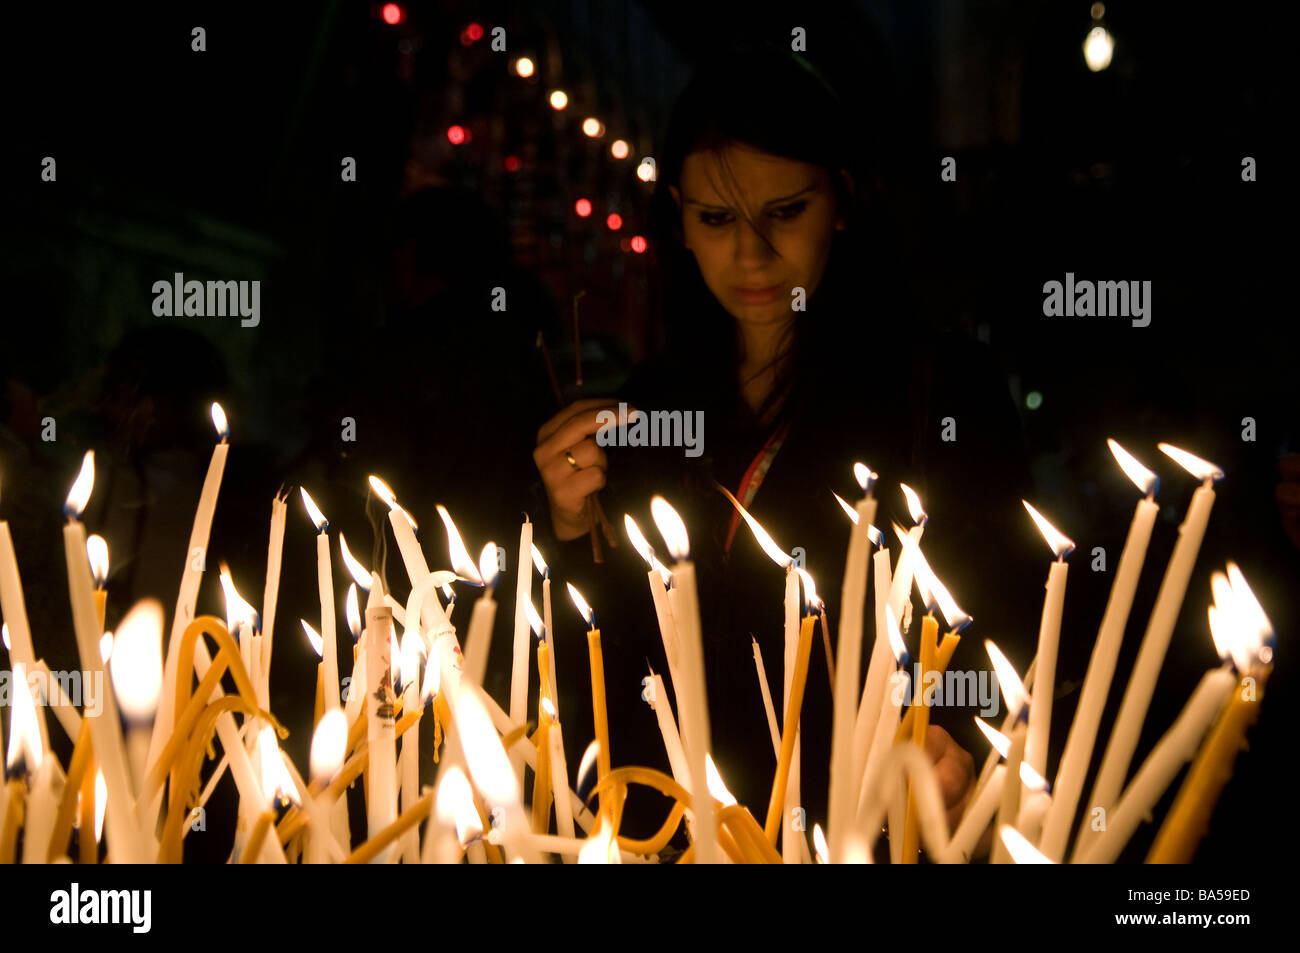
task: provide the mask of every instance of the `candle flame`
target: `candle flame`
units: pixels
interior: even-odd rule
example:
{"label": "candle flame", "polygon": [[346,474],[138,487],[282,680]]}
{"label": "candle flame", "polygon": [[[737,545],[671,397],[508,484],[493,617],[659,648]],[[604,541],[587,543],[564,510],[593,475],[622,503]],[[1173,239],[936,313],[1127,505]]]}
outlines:
{"label": "candle flame", "polygon": [[534,543],[530,545],[530,553],[535,569],[544,579],[549,577],[549,568],[538,547]]}
{"label": "candle flame", "polygon": [[370,573],[352,554],[346,542],[344,535],[341,531],[338,535],[341,554],[346,568],[358,587],[364,591],[369,592],[373,581]]}
{"label": "candle flame", "polygon": [[1020,766],[1020,777],[1023,784],[1033,792],[1041,792],[1046,790],[1048,786],[1047,780],[1040,774],[1027,762],[1022,760]]}
{"label": "candle flame", "polygon": [[495,805],[514,805],[519,803],[520,797],[514,773],[496,730],[474,686],[465,683],[456,697],[455,721],[460,733],[463,750],[473,782],[487,803]]}
{"label": "candle flame", "polygon": [[532,602],[529,599],[525,604],[527,617],[532,631],[539,639],[545,639],[547,635],[545,628],[544,622]]}
{"label": "candle flame", "polygon": [[24,759],[28,771],[35,772],[43,761],[44,751],[39,729],[35,704],[25,664],[17,661],[12,667],[13,691],[10,703],[11,709],[10,733],[6,761],[7,768],[12,772],[20,759]]}
{"label": "candle flame", "polygon": [[118,626],[113,645],[114,660],[110,670],[113,686],[123,714],[130,721],[146,721],[153,718],[162,686],[163,672],[162,640],[163,614],[161,603],[153,599],[145,599],[135,604]]}
{"label": "candle flame", "polygon": [[1033,507],[1027,501],[1021,500],[1023,504],[1057,559],[1064,559],[1074,550],[1075,544],[1069,538],[1062,534]]}
{"label": "candle flame", "polygon": [[237,626],[244,625],[250,630],[250,634],[258,628],[257,618],[258,614],[252,605],[242,598],[234,585],[228,565],[223,561],[220,565],[220,582],[225,595],[227,626],[230,633],[238,638]]}
{"label": "candle flame", "polygon": [[595,629],[594,612],[576,587],[571,583],[565,583],[570,597],[582,618],[587,622],[590,628]]}
{"label": "candle flame", "polygon": [[70,519],[79,519],[88,501],[93,489],[95,469],[94,462],[94,450],[89,450],[84,455],[81,467],[65,501],[64,512]]}
{"label": "candle flame", "polygon": [[792,557],[781,549],[763,527],[751,516],[743,505],[724,487],[719,487],[738,511],[749,527],[755,539],[766,554],[779,566],[786,569],[792,565]]}
{"label": "candle flame", "polygon": [[262,725],[258,735],[258,749],[262,790],[268,806],[273,807],[277,801],[300,803],[300,799],[295,785],[283,764],[274,730],[268,725]]}
{"label": "candle flame", "polygon": [[579,852],[577,864],[621,864],[621,856],[611,833],[611,829],[607,823],[601,823],[598,830],[588,837]]}
{"label": "candle flame", "polygon": [[1012,859],[1017,864],[1052,864],[1053,862],[1015,829],[1009,825],[1002,825],[1000,832],[1001,839]]}
{"label": "candle flame", "polygon": [[[1271,640],[1275,633],[1271,622],[1236,563],[1229,561],[1227,565],[1227,574],[1233,594],[1246,620],[1256,631],[1257,639],[1261,642]],[[1272,658],[1261,661],[1269,662]]]}
{"label": "candle flame", "polygon": [[453,569],[463,578],[477,585],[483,585],[483,580],[473,562],[466,548],[462,538],[454,523],[450,514],[442,504],[437,504],[436,509],[445,526]]}
{"label": "candle flame", "polygon": [[102,767],[97,766],[94,787],[94,834],[96,842],[101,841],[106,808],[107,794],[107,789]]}
{"label": "candle flame", "polygon": [[304,487],[300,487],[300,492],[309,516],[319,533],[325,533],[328,529],[328,520]]}
{"label": "candle flame", "polygon": [[438,822],[445,827],[454,827],[461,848],[482,837],[482,823],[475,806],[471,787],[464,773],[459,767],[449,766],[439,782],[435,803],[435,812]]}
{"label": "candle flame", "polygon": [[1153,497],[1159,486],[1159,479],[1156,474],[1140,462],[1114,439],[1108,438],[1107,444],[1119,465],[1126,475],[1145,496]]}
{"label": "candle flame", "polygon": [[867,531],[869,542],[878,549],[884,547],[884,538],[883,534],[878,528],[873,525],[869,525]]}
{"label": "candle flame", "polygon": [[[937,606],[932,585],[936,580],[928,563],[918,546],[912,545],[911,552],[914,581],[922,602],[925,607],[927,615],[933,615]],[[907,540],[905,548],[912,542]]]}
{"label": "candle flame", "polygon": [[898,665],[903,665],[908,656],[908,652],[900,630],[898,619],[891,606],[885,605],[886,628],[891,648]]}
{"label": "candle flame", "polygon": [[814,852],[817,864],[825,864],[829,863],[829,854],[828,845],[823,831],[819,823],[815,823],[813,831]]}
{"label": "candle flame", "polygon": [[900,483],[900,487],[906,499],[907,505],[914,524],[919,525],[924,525],[928,518],[926,513],[923,508],[919,495],[905,483]]}
{"label": "candle flame", "polygon": [[350,585],[345,598],[345,614],[350,633],[355,641],[359,639],[362,631],[357,587],[355,583]]}
{"label": "candle flame", "polygon": [[972,621],[972,617],[963,611],[957,604],[949,591],[933,572],[927,564],[926,568],[929,575],[928,582],[940,610],[951,631],[958,634]]}
{"label": "candle flame", "polygon": [[382,479],[375,475],[370,475],[368,479],[370,486],[377,496],[387,505],[392,509],[397,507],[395,495],[389,486]]}
{"label": "candle flame", "polygon": [[497,545],[489,540],[481,551],[478,566],[478,574],[484,585],[489,590],[494,588],[498,578],[500,562]]}
{"label": "candle flame", "polygon": [[0,639],[2,639],[6,651],[10,651],[11,647],[9,629],[7,622],[0,625]]}
{"label": "candle flame", "polygon": [[1025,690],[1022,682],[1015,669],[994,643],[986,639],[984,644],[993,665],[1000,689],[1010,714],[1017,716],[1029,702],[1029,697]]}
{"label": "candle flame", "polygon": [[1166,443],[1159,443],[1158,448],[1194,476],[1203,482],[1214,482],[1222,479],[1225,475],[1221,468],[1210,462],[1179,448]]}
{"label": "candle flame", "polygon": [[859,516],[856,509],[836,493],[832,491],[833,496],[855,526],[859,523]]}
{"label": "candle flame", "polygon": [[97,534],[91,534],[87,540],[87,553],[94,584],[96,589],[104,589],[109,569],[109,553],[106,541],[103,537]]}
{"label": "candle flame", "polygon": [[225,442],[229,436],[229,430],[227,417],[223,409],[219,403],[213,402],[210,409],[211,417],[215,428],[221,442]]}
{"label": "candle flame", "polygon": [[587,747],[581,759],[575,779],[576,783],[576,789],[580,794],[584,789],[587,775],[596,769],[600,746],[598,740],[593,740]]}
{"label": "candle flame", "polygon": [[1006,759],[1010,750],[1010,741],[1006,735],[991,726],[981,718],[976,715],[975,720],[977,726],[1000,756]]}
{"label": "candle flame", "polygon": [[680,516],[672,506],[661,496],[655,496],[651,503],[652,517],[661,535],[664,539],[669,553],[676,562],[689,558],[689,539],[685,525]]}
{"label": "candle flame", "polygon": [[823,605],[817,594],[815,583],[810,574],[801,568],[796,567],[795,570],[803,583],[804,603],[805,614],[812,614],[815,610]]}
{"label": "candle flame", "polygon": [[1223,611],[1216,605],[1211,604],[1206,611],[1216,655],[1220,660],[1227,661],[1232,660],[1235,665],[1232,653],[1232,642],[1229,625],[1225,619]]}
{"label": "candle flame", "polygon": [[448,603],[453,603],[456,597],[454,591],[449,584],[444,584],[440,587]]}
{"label": "candle flame", "polygon": [[322,716],[314,731],[311,743],[309,759],[310,773],[313,781],[332,779],[341,768],[345,757],[348,729],[346,713],[343,708],[330,708]]}
{"label": "candle flame", "polygon": [[323,651],[324,643],[323,638],[305,619],[300,619],[301,624],[307,638],[318,658],[323,658]]}
{"label": "candle flame", "polygon": [[638,525],[629,514],[624,514],[624,521],[625,531],[634,549],[646,563],[648,567],[653,567],[654,553],[653,549],[640,530]]}
{"label": "candle flame", "polygon": [[855,462],[853,466],[854,476],[864,493],[869,493],[876,480],[878,479],[878,474],[874,472],[866,465],[860,462]]}
{"label": "candle flame", "polygon": [[107,666],[111,657],[114,638],[112,631],[106,631],[101,635],[100,642],[101,661]]}
{"label": "candle flame", "polygon": [[544,696],[540,699],[540,706],[544,715],[550,723],[555,723],[558,719],[557,713],[554,705],[548,697]]}
{"label": "candle flame", "polygon": [[723,781],[711,756],[706,753],[705,760],[705,767],[706,785],[712,797],[721,803],[724,807],[734,805],[738,803]]}

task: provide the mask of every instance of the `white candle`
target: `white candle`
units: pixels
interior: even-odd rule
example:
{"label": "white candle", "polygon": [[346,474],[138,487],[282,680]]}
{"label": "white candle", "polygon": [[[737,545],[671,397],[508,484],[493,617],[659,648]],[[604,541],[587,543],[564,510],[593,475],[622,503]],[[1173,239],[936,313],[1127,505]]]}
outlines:
{"label": "white candle", "polygon": [[393,492],[384,481],[373,474],[369,478],[369,484],[375,493],[389,508],[389,519],[411,587],[417,585],[429,572],[428,566],[416,537],[414,520],[397,502]]}
{"label": "white candle", "polygon": [[6,763],[11,775],[21,772],[30,784],[30,792],[25,798],[24,844],[21,859],[22,863],[45,863],[58,803],[58,796],[54,789],[58,769],[57,762],[40,737],[36,722],[38,709],[27,667],[24,663],[15,661],[12,672],[11,721]]}
{"label": "white candle", "polygon": [[681,690],[678,678],[678,653],[676,629],[674,624],[668,586],[671,581],[671,574],[656,558],[652,548],[631,516],[625,513],[624,520],[625,530],[634,548],[647,564],[647,580],[669,671],[669,680],[674,686],[675,694]]}
{"label": "white candle", "polygon": [[272,514],[269,533],[267,571],[261,617],[262,624],[261,663],[264,680],[269,689],[269,675],[272,656],[275,612],[277,607],[287,510],[286,496],[277,495],[272,504]]}
{"label": "white candle", "polygon": [[860,815],[860,822],[846,846],[846,859],[850,862],[871,861],[870,841],[874,832],[879,830],[890,803],[901,799],[896,795],[909,781],[916,796],[921,840],[930,857],[942,858],[949,839],[945,811],[934,768],[928,756],[917,745],[901,744],[893,747],[885,757],[881,770],[868,793],[865,809]]}
{"label": "white candle", "polygon": [[337,647],[337,633],[332,575],[332,560],[328,535],[329,527],[328,521],[304,488],[300,488],[304,503],[317,530],[316,546],[317,556],[317,582],[321,613],[322,657],[322,674],[326,712],[340,707],[340,682]]}
{"label": "white candle", "polygon": [[1224,475],[1215,465],[1162,443],[1159,448],[1203,481],[1194,493],[1165,573],[1103,757],[1098,776],[1086,805],[1088,809],[1075,844],[1076,855],[1095,834],[1091,822],[1092,811],[1099,809],[1109,812],[1114,805],[1128,773],[1159,673],[1163,663],[1203,538],[1215,497],[1213,482]]}
{"label": "white candle", "polygon": [[[482,552],[479,565],[479,574],[484,582],[483,594],[474,604],[468,632],[464,669],[466,676],[481,686],[484,680],[489,655],[497,603],[492,599],[497,578],[496,544],[489,542]],[[527,576],[527,564],[521,564]]]}
{"label": "white candle", "polygon": [[[545,626],[545,631],[548,642],[548,672],[551,688],[551,701],[558,719],[559,705],[559,695],[556,677],[556,647],[552,629],[551,583],[549,568],[536,545],[530,543],[530,550],[533,563],[538,573],[542,576],[543,606],[542,620]],[[531,593],[529,593],[527,608],[532,611]]]}
{"label": "white candle", "polygon": [[79,518],[90,495],[94,477],[93,454],[92,450],[85,455],[81,471],[70,492],[65,508],[68,521],[63,530],[71,607],[83,676],[89,678],[93,690],[101,690],[100,715],[91,719],[91,738],[97,761],[103,770],[108,792],[106,816],[109,848],[115,862],[137,863],[146,862],[131,808],[135,801],[131,785],[115,695],[105,684],[106,674],[99,643],[102,632],[94,604],[93,587],[87,554],[85,529]]}
{"label": "white candle", "polygon": [[1141,822],[1149,817],[1152,810],[1182,767],[1193,758],[1204,736],[1239,681],[1229,665],[1206,673],[1175,722],[1149,755],[1113,809],[1108,812],[1105,831],[1088,841],[1073,859],[1077,863],[1114,863]]}
{"label": "white candle", "polygon": [[718,863],[720,854],[717,839],[716,803],[707,788],[705,767],[710,745],[709,725],[702,639],[694,565],[689,558],[689,541],[684,523],[674,509],[660,496],[652,500],[652,514],[674,560],[673,577],[677,594],[673,613],[676,629],[683,687],[678,701],[691,782],[692,806],[696,820],[695,860],[701,864]]}
{"label": "white candle", "polygon": [[[552,719],[547,734],[550,758],[550,778],[556,817],[556,830],[562,837],[571,838],[575,836],[575,829],[572,808],[568,797],[569,787],[566,757],[563,742],[562,727],[559,719]],[[544,699],[543,706],[550,703],[550,699]]]}
{"label": "white candle", "polygon": [[874,584],[873,595],[875,622],[875,637],[865,682],[854,725],[852,775],[860,779],[865,768],[886,682],[895,661],[890,645],[886,622],[888,595],[891,585],[891,572],[889,552],[883,544],[883,536],[872,526],[867,532],[878,548],[872,559]]}
{"label": "white candle", "polygon": [[987,784],[970,803],[944,853],[944,863],[969,863],[981,837],[992,821],[1000,803],[1006,770],[1004,765],[997,763]]}
{"label": "white candle", "polygon": [[1156,476],[1132,457],[1115,440],[1108,440],[1110,448],[1130,478],[1147,495],[1136,506],[1089,662],[1079,701],[1062,756],[1039,846],[1040,851],[1056,862],[1062,862],[1086,773],[1091,761],[1099,725],[1111,685],[1121,643],[1159,508],[1153,498],[1158,485]]}
{"label": "white candle", "polygon": [[[8,648],[11,665],[22,664],[30,671],[35,667],[36,660],[14,547],[8,523],[0,519],[0,608],[9,632]],[[42,742],[48,751],[48,730],[43,708],[38,706],[35,713]]]}
{"label": "white candle", "polygon": [[[526,607],[531,604],[531,583],[532,575],[528,563],[531,559],[532,539],[532,523],[526,519],[521,527],[517,564],[517,571],[512,652],[512,664],[509,701],[509,713],[512,719],[521,722],[527,719],[529,672],[531,641]],[[524,773],[522,759],[512,753],[511,762],[517,781],[522,789]]]}
{"label": "white candle", "polygon": [[[309,771],[314,782],[328,782],[336,776],[346,756],[347,726],[346,717],[340,708],[327,709],[314,731],[310,751]],[[341,842],[336,833],[335,800],[326,792],[313,799],[304,787],[304,799],[313,804],[312,827],[308,843],[307,863],[324,863],[330,860],[341,860],[345,853],[341,845],[349,845],[350,839],[345,829]]]}
{"label": "white candle", "polygon": [[[1036,703],[1031,706],[1023,759],[1040,775],[1045,775],[1055,680],[1055,671],[1068,568],[1065,558],[1074,550],[1074,543],[1058,531],[1027,502],[1022,502],[1057,558],[1049,570],[1040,624],[1037,652]],[[1013,816],[1004,823],[1015,824]]]}
{"label": "white candle", "polygon": [[[1032,711],[1029,697],[1015,669],[991,640],[985,640],[985,646],[995,671],[1000,690],[1008,711],[1008,717],[1015,722],[1010,735],[1010,749],[1006,755],[1006,773],[1003,780],[998,815],[997,828],[1014,823],[1018,814],[1022,786],[1020,765],[1023,760],[1028,726],[1028,716]],[[1004,844],[998,838],[993,847],[990,863],[1007,863],[1010,857]]]}
{"label": "white candle", "polygon": [[[191,530],[176,607],[165,653],[164,685],[174,685],[177,673],[175,650],[186,627],[193,621],[197,594],[207,563],[207,546],[229,448],[228,442],[229,430],[225,414],[220,405],[214,402],[211,406],[211,416],[220,440],[214,449],[201,491]],[[151,768],[161,752],[174,727],[173,692],[165,691],[162,696],[151,739],[148,760]],[[162,796],[161,789],[155,796],[149,816],[156,815]]]}
{"label": "white candle", "polygon": [[829,802],[830,862],[842,862],[850,819],[855,813],[852,742],[857,710],[861,700],[858,694],[861,665],[868,558],[871,548],[868,531],[875,519],[876,500],[870,493],[873,475],[869,468],[859,462],[853,470],[865,495],[855,506],[843,578],[834,688]]}
{"label": "white candle", "polygon": [[[395,729],[395,711],[390,654],[393,626],[391,610],[387,606],[375,604],[367,607],[365,628],[367,733],[369,755],[367,767],[369,782],[367,801],[368,836],[373,837],[396,820],[397,812]],[[375,858],[374,863],[386,863],[393,848],[390,844]],[[373,601],[375,593],[372,588],[371,596]]]}
{"label": "white candle", "polygon": [[863,772],[861,785],[854,805],[855,814],[865,806],[867,793],[875,782],[885,758],[893,746],[895,736],[899,728],[902,704],[907,692],[908,678],[906,671],[895,671],[888,676],[871,743],[870,753]]}
{"label": "white candle", "polygon": [[[413,807],[420,798],[419,783],[419,721],[402,735],[400,757],[401,779],[401,810],[405,811]],[[401,663],[400,668],[403,686],[403,710],[407,713],[419,710],[419,688],[418,684],[419,650],[422,642],[416,630],[407,629],[403,637],[400,649]],[[418,863],[420,848],[417,828],[413,827],[404,833],[400,840],[400,852],[403,863]]]}
{"label": "white candle", "polygon": [[775,755],[779,761],[780,743],[780,731],[773,704],[760,646],[755,638],[751,635],[753,653],[755,662],[756,673]]}
{"label": "white candle", "polygon": [[[799,578],[792,564],[787,567],[784,601],[783,712],[782,725],[783,731],[790,714],[790,698],[798,651],[801,600],[799,593]],[[785,791],[782,830],[782,855],[785,863],[800,863],[802,859],[799,844],[805,840],[794,828],[794,811],[801,806],[801,758],[801,731],[796,725],[793,752],[790,766],[789,781]]]}

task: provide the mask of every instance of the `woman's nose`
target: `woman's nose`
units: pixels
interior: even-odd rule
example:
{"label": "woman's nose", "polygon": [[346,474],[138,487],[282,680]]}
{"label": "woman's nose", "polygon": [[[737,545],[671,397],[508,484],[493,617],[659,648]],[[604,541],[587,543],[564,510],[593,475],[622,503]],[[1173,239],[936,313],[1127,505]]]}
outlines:
{"label": "woman's nose", "polygon": [[736,243],[735,256],[737,265],[748,267],[765,263],[773,255],[773,251],[760,233],[747,221],[740,219],[736,231]]}

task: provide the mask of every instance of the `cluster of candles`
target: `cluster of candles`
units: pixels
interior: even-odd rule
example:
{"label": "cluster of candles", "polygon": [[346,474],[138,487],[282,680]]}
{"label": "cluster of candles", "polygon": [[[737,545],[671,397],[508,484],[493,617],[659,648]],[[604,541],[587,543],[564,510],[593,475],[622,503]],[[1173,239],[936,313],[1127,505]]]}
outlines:
{"label": "cluster of candles", "polygon": [[[630,516],[626,534],[643,559],[677,710],[669,702],[663,673],[644,682],[662,737],[671,773],[635,766],[612,768],[600,631],[592,608],[571,584],[567,592],[586,624],[595,737],[573,776],[567,767],[557,686],[550,574],[525,516],[518,548],[510,691],[504,708],[482,688],[497,611],[498,547],[489,541],[476,565],[446,508],[441,507],[452,569],[430,571],[412,517],[378,476],[370,486],[385,503],[411,590],[404,604],[337,539],[350,576],[344,613],[355,642],[349,688],[341,691],[329,522],[304,487],[301,500],[316,529],[320,630],[301,620],[318,657],[313,736],[306,779],[279,745],[287,733],[269,709],[269,677],[288,497],[273,501],[262,613],[241,597],[223,564],[226,619],[194,615],[207,545],[229,446],[225,414],[211,405],[219,437],[196,510],[180,591],[166,642],[162,604],[146,599],[129,610],[114,634],[104,632],[108,548],[79,519],[94,486],[93,453],[88,453],[66,501],[64,538],[72,615],[84,682],[80,712],[35,653],[8,525],[0,520],[0,598],[13,673],[5,784],[0,793],[0,862],[181,862],[190,831],[207,828],[205,804],[228,768],[238,791],[232,863],[657,862],[683,823],[690,841],[677,863],[868,862],[884,828],[892,862],[969,862],[991,825],[991,862],[1113,862],[1186,764],[1190,768],[1147,859],[1156,862],[1191,860],[1257,710],[1272,665],[1273,629],[1236,565],[1213,575],[1209,622],[1221,666],[1207,673],[1174,723],[1132,776],[1129,770],[1208,521],[1220,469],[1176,447],[1160,449],[1201,481],[1182,524],[1079,827],[1074,826],[1155,518],[1157,477],[1112,440],[1110,450],[1144,496],[1137,505],[1054,781],[1048,784],[1048,745],[1070,542],[1028,503],[1024,504],[1052,551],[1036,654],[1023,680],[991,640],[986,645],[1007,709],[1000,730],[976,719],[992,746],[957,829],[950,831],[933,767],[923,749],[934,692],[970,619],[931,570],[920,547],[927,520],[918,495],[903,485],[914,526],[893,528],[902,545],[896,563],[876,527],[875,472],[855,464],[861,499],[842,504],[851,521],[836,651],[814,581],[732,497],[759,544],[785,572],[783,687],[779,722],[757,642],[754,659],[777,763],[762,823],[731,795],[713,763],[698,591],[686,527],[669,502],[657,496],[650,507],[672,566],[665,565]],[[814,826],[811,845],[800,824],[799,722],[816,626],[828,647],[834,703],[827,830]],[[619,832],[629,786],[656,788],[672,802],[661,829],[643,840]],[[925,610],[916,636],[920,678],[905,708],[914,584]],[[419,722],[433,718],[436,784],[422,789]],[[353,845],[346,790],[363,780],[367,839]],[[462,648],[453,615],[458,583],[478,587]],[[50,752],[47,709],[75,744],[66,768]],[[874,601],[871,649],[861,676],[867,589]],[[542,612],[534,608],[532,562],[541,580]],[[532,672],[538,679],[537,712],[528,712]]]}

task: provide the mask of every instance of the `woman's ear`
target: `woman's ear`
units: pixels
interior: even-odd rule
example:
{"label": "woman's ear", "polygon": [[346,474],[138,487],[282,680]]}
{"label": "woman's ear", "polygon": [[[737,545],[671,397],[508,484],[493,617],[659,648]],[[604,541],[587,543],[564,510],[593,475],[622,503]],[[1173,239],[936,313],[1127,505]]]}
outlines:
{"label": "woman's ear", "polygon": [[847,169],[840,169],[837,176],[837,187],[836,191],[839,198],[839,207],[835,224],[835,230],[842,231],[848,227],[850,217],[849,213],[856,191],[856,184],[852,176]]}

